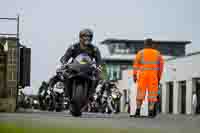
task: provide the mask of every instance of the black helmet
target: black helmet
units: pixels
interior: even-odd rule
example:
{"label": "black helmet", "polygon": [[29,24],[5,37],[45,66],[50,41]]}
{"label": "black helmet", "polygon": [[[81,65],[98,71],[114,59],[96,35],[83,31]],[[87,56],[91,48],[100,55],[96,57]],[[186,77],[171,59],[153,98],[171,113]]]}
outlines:
{"label": "black helmet", "polygon": [[85,36],[89,36],[92,40],[93,36],[93,31],[90,29],[84,29],[79,32],[79,37]]}

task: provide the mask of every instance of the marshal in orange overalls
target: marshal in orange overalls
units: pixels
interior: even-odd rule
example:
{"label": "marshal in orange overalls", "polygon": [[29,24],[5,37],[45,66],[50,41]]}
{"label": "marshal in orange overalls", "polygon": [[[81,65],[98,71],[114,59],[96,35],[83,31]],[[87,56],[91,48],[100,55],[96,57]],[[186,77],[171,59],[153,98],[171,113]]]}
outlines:
{"label": "marshal in orange overalls", "polygon": [[139,101],[141,105],[144,99],[146,94],[146,90],[148,90],[148,102],[153,103],[157,101],[158,91],[158,86],[163,70],[163,60],[162,56],[158,50],[151,48],[144,48],[144,49],[138,52],[134,61],[133,66],[133,73],[135,77],[137,77],[138,88],[137,99],[136,97],[137,102]]}

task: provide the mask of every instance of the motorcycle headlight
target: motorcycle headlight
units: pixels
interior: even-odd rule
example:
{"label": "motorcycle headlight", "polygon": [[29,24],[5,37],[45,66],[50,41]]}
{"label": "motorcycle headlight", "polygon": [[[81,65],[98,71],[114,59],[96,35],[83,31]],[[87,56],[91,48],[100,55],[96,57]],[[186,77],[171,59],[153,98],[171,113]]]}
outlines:
{"label": "motorcycle headlight", "polygon": [[94,99],[97,99],[97,95],[94,95]]}
{"label": "motorcycle headlight", "polygon": [[112,93],[112,96],[114,99],[118,97],[117,96],[115,93]]}
{"label": "motorcycle headlight", "polygon": [[66,100],[65,99],[64,104],[68,104],[68,101]]}
{"label": "motorcycle headlight", "polygon": [[50,90],[47,90],[47,92],[50,96],[51,93]]}
{"label": "motorcycle headlight", "polygon": [[33,102],[34,104],[38,104],[38,101],[34,100]]}

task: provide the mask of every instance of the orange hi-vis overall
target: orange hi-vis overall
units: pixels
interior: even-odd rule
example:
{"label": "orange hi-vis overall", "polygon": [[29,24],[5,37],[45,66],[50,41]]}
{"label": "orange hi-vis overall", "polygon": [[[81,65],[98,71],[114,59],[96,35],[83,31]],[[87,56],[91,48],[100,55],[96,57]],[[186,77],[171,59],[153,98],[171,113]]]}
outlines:
{"label": "orange hi-vis overall", "polygon": [[162,56],[159,51],[149,48],[145,48],[137,53],[136,57],[133,64],[133,73],[135,76],[136,74],[138,87],[137,96],[136,100],[144,100],[146,94],[146,90],[148,90],[148,102],[157,102],[158,90],[158,86],[163,70],[163,64],[164,62]]}

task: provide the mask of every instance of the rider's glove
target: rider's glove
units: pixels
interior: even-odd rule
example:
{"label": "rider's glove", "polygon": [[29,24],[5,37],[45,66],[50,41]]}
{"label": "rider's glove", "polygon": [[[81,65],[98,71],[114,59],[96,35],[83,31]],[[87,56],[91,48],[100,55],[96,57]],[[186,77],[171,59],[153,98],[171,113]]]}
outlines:
{"label": "rider's glove", "polygon": [[96,64],[92,64],[93,69],[94,68],[97,68]]}
{"label": "rider's glove", "polygon": [[98,66],[97,69],[99,72],[102,72],[102,68],[103,70],[102,66]]}

